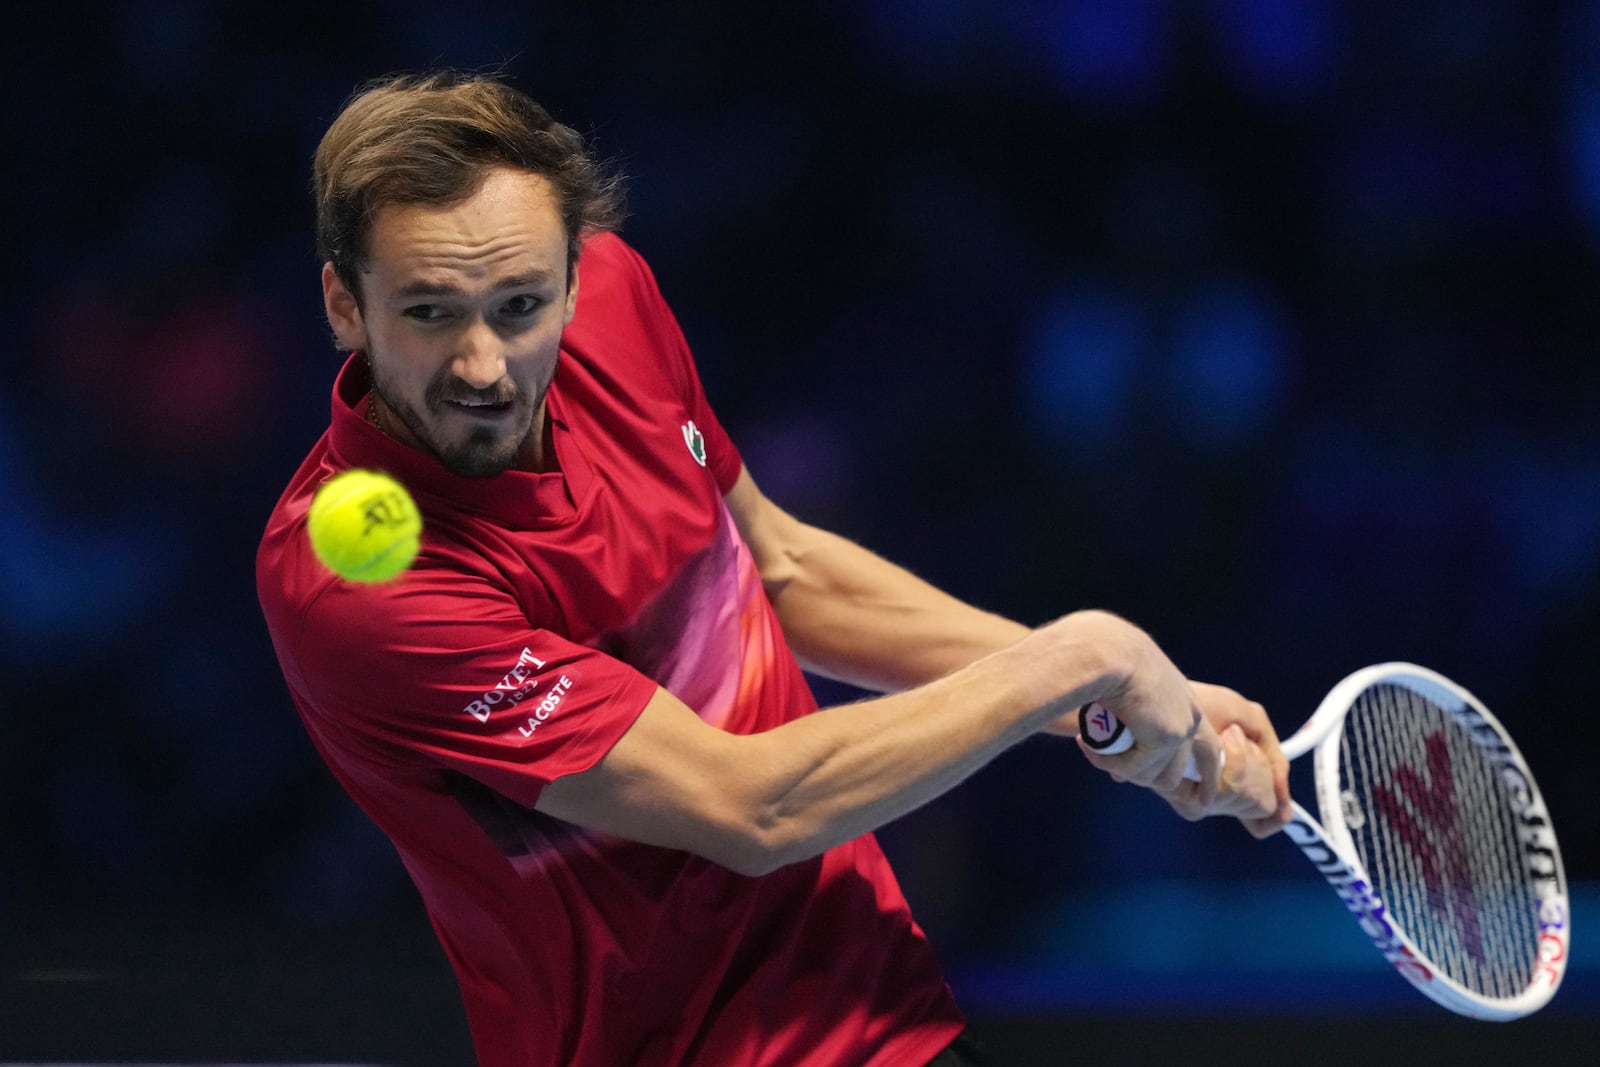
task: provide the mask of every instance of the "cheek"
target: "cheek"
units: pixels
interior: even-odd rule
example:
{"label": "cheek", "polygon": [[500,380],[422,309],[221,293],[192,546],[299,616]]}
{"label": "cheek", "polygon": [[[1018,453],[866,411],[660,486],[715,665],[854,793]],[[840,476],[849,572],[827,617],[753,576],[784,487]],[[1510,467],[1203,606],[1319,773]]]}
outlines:
{"label": "cheek", "polygon": [[530,330],[514,347],[521,361],[532,363],[545,363],[554,361],[557,357],[565,325],[560,319],[552,316]]}
{"label": "cheek", "polygon": [[508,354],[506,373],[525,392],[543,391],[554,377],[560,356],[560,343],[562,332],[558,324],[555,329],[540,328],[527,338],[525,342],[517,345],[514,353]]}
{"label": "cheek", "polygon": [[382,334],[377,331],[369,331],[368,357],[374,368],[374,374],[390,389],[406,390],[425,385],[439,368],[439,361],[433,360],[413,338]]}

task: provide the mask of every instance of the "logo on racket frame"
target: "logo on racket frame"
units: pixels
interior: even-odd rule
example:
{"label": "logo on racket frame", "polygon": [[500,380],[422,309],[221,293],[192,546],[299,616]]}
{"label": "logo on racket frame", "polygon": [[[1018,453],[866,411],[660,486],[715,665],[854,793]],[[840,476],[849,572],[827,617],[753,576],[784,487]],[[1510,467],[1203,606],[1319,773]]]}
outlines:
{"label": "logo on racket frame", "polygon": [[1356,876],[1350,867],[1327,843],[1318,829],[1304,821],[1297,810],[1295,818],[1286,825],[1284,831],[1325,878],[1384,958],[1409,978],[1417,982],[1431,982],[1434,976],[1432,969],[1406,946],[1389,920],[1385,906],[1366,881]]}

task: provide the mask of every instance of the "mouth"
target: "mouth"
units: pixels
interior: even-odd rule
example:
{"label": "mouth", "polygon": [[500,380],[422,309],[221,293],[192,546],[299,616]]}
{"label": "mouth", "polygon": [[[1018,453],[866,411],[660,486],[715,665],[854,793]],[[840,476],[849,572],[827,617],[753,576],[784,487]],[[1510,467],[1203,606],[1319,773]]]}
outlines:
{"label": "mouth", "polygon": [[453,400],[445,400],[442,405],[444,410],[451,411],[474,419],[488,421],[500,421],[509,417],[515,406],[512,401],[492,402],[477,400]]}

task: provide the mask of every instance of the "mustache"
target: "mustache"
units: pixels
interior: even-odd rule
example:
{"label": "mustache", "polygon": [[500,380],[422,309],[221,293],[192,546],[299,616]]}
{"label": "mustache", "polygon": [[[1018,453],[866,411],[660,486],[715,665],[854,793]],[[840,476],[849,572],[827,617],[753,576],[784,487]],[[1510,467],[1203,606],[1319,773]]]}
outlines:
{"label": "mustache", "polygon": [[512,382],[504,379],[487,389],[475,389],[455,378],[435,380],[427,389],[426,398],[429,405],[433,407],[446,403],[512,404],[520,397],[520,391]]}

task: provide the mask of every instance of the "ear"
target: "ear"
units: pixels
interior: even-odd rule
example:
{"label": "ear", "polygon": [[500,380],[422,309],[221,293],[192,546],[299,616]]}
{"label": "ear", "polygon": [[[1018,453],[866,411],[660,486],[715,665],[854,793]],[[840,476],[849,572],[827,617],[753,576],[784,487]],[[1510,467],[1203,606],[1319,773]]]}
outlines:
{"label": "ear", "polygon": [[564,325],[570,325],[576,311],[579,288],[579,267],[575,261],[570,269],[570,274],[564,314]]}
{"label": "ear", "polygon": [[332,263],[324,263],[321,277],[326,315],[340,346],[349,351],[363,351],[368,347],[367,337],[361,310],[354,296],[339,277]]}

